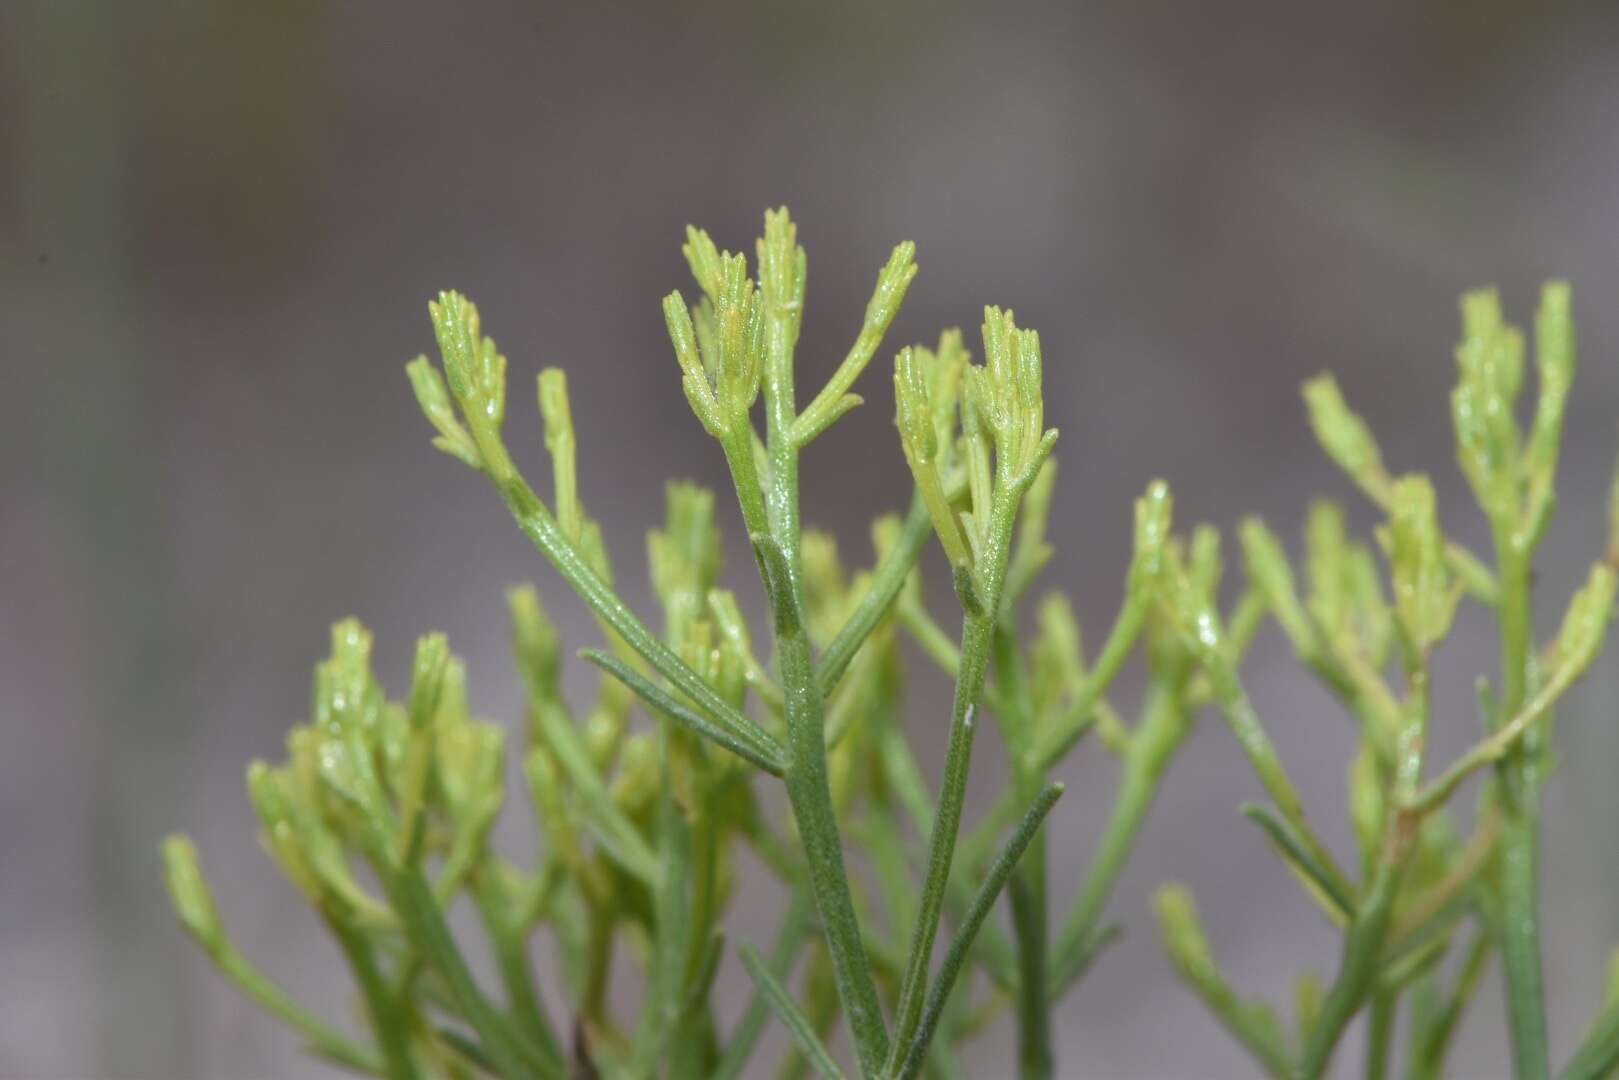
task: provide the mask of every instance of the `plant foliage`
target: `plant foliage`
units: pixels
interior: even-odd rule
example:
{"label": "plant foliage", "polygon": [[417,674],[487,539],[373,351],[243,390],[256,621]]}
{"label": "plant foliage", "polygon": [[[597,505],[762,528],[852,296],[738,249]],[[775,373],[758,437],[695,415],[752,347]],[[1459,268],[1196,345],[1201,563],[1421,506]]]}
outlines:
{"label": "plant foliage", "polygon": [[[853,392],[917,274],[912,244],[900,244],[881,270],[849,354],[802,407],[793,358],[805,307],[806,260],[786,210],[768,213],[751,262],[691,228],[683,248],[696,288],[662,302],[681,389],[730,469],[744,545],[759,573],[762,619],[719,585],[724,519],[711,491],[670,483],[664,524],[648,535],[649,573],[661,610],[649,618],[629,607],[576,478],[577,445],[564,372],[541,371],[536,392],[552,471],[549,503],[517,469],[504,441],[509,367],[467,298],[447,291],[429,306],[442,364],[418,357],[407,372],[438,449],[483,475],[551,567],[597,616],[602,643],[579,654],[601,671],[594,700],[581,706],[562,693],[563,645],[534,588],[509,593],[513,651],[528,703],[514,751],[544,842],[516,860],[493,849],[490,830],[506,804],[508,729],[473,716],[463,666],[438,634],[421,639],[405,697],[391,701],[371,671],[372,636],[353,619],[334,626],[330,658],[316,667],[310,720],[289,735],[285,762],[247,770],[264,848],[318,914],[347,960],[360,996],[359,1032],[302,1009],[231,944],[188,839],[165,842],[168,883],[181,921],[234,984],[301,1035],[312,1053],[354,1072],[390,1077],[739,1077],[773,1016],[793,1040],[783,1074],[961,1077],[957,1047],[1009,1011],[1023,1077],[1054,1075],[1053,1016],[1115,931],[1105,910],[1157,791],[1201,709],[1223,715],[1270,801],[1243,809],[1344,940],[1332,983],[1301,977],[1293,1021],[1229,986],[1185,889],[1164,888],[1156,903],[1169,956],[1190,988],[1271,1076],[1322,1076],[1352,1016],[1369,1010],[1368,1075],[1384,1075],[1397,1012],[1406,1009],[1409,1076],[1439,1075],[1460,1017],[1495,954],[1505,975],[1516,1075],[1548,1074],[1536,907],[1538,805],[1551,763],[1551,709],[1598,654],[1615,599],[1615,546],[1597,561],[1554,637],[1537,641],[1529,614],[1533,556],[1552,514],[1556,460],[1575,355],[1568,288],[1548,285],[1535,329],[1538,399],[1527,426],[1515,419],[1528,350],[1490,292],[1467,296],[1453,407],[1459,461],[1495,535],[1493,566],[1444,537],[1429,479],[1389,473],[1372,436],[1326,375],[1305,386],[1311,421],[1326,452],[1388,519],[1371,544],[1351,540],[1337,505],[1310,508],[1302,576],[1261,521],[1239,530],[1246,582],[1233,605],[1221,607],[1222,550],[1214,529],[1174,532],[1168,487],[1154,481],[1135,504],[1134,545],[1113,623],[1092,655],[1064,596],[1029,597],[1051,550],[1046,528],[1058,473],[1042,398],[1042,341],[1001,308],[985,309],[978,363],[957,331],[899,350],[894,365],[896,429],[915,487],[909,511],[874,522],[872,566],[851,575],[831,538],[801,524],[800,453],[862,400]],[[1321,839],[1241,682],[1244,650],[1267,618],[1280,625],[1305,668],[1340,698],[1360,740],[1348,787],[1358,857],[1346,868]],[[1484,736],[1445,769],[1427,767],[1430,660],[1468,597],[1500,622],[1499,679],[1480,683]],[[1078,882],[1053,882],[1042,823],[1062,791],[1051,772],[1090,735],[1120,766],[1115,802]],[[784,894],[778,931],[761,945],[728,942],[725,929],[742,851],[766,866]],[[1002,795],[969,830],[962,826],[974,742],[983,716],[992,716],[1011,765]],[[904,636],[956,685],[948,723],[905,723]],[[952,637],[924,598],[917,558],[931,535],[946,555],[961,631]],[[1564,1075],[1596,1078],[1619,1061],[1619,1009],[1610,1004]],[[757,988],[738,1021],[722,1024],[713,1000],[717,972],[736,962]],[[478,918],[493,964],[469,962],[448,915],[464,899]],[[1131,720],[1108,697],[1122,666],[1141,655],[1147,683]],[[1485,773],[1470,834],[1457,836],[1448,809],[1471,775]],[[630,1013],[610,986],[619,953],[631,956],[640,990]],[[547,934],[561,959],[542,993],[528,947]],[[911,740],[944,740],[943,774],[926,777]],[[842,1024],[851,1050],[843,1063],[828,1045]]]}

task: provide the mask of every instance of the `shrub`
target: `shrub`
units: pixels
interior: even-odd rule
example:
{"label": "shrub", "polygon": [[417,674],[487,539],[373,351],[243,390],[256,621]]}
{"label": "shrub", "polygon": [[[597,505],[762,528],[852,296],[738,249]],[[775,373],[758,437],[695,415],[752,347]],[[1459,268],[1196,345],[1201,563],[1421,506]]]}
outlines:
{"label": "shrub", "polygon": [[[364,1037],[349,1035],[293,1002],[231,945],[188,840],[165,843],[168,880],[180,920],[232,981],[335,1065],[397,1079],[430,1075],[738,1077],[773,1014],[795,1040],[786,1072],[843,1076],[826,1040],[843,1023],[860,1077],[961,1076],[954,1050],[1010,1007],[1023,1077],[1052,1075],[1052,1015],[1114,933],[1104,911],[1163,776],[1203,707],[1222,713],[1271,801],[1244,808],[1344,940],[1332,984],[1301,977],[1291,1032],[1267,1003],[1241,997],[1220,973],[1186,890],[1166,887],[1156,900],[1169,956],[1186,982],[1270,1076],[1322,1076],[1352,1016],[1369,1009],[1368,1075],[1384,1074],[1397,1010],[1407,1007],[1409,1075],[1438,1075],[1460,1018],[1494,953],[1501,957],[1516,1075],[1541,1078],[1548,1070],[1536,916],[1538,804],[1550,768],[1551,708],[1597,655],[1614,605],[1616,549],[1611,541],[1550,641],[1536,640],[1529,611],[1533,556],[1552,514],[1557,453],[1575,354],[1568,287],[1547,286],[1534,333],[1538,396],[1529,425],[1516,421],[1528,350],[1490,292],[1467,296],[1453,407],[1459,462],[1493,530],[1493,566],[1443,536],[1429,479],[1390,474],[1369,431],[1325,376],[1304,388],[1312,422],[1326,452],[1387,517],[1372,546],[1349,538],[1341,509],[1323,501],[1308,512],[1302,591],[1278,539],[1256,519],[1240,529],[1247,588],[1222,612],[1220,536],[1206,526],[1175,535],[1167,486],[1155,481],[1135,505],[1135,541],[1116,618],[1093,656],[1060,593],[1024,607],[1051,549],[1045,528],[1057,474],[1041,398],[1041,340],[1002,309],[986,308],[979,364],[955,330],[895,357],[896,425],[916,489],[908,512],[875,521],[871,569],[849,575],[831,538],[801,526],[799,453],[862,401],[853,393],[917,272],[908,242],[882,268],[854,346],[825,385],[799,407],[793,357],[804,309],[805,259],[786,211],[767,213],[753,268],[693,228],[684,247],[699,300],[671,293],[662,306],[686,399],[725,457],[763,593],[764,619],[750,623],[738,598],[716,586],[723,553],[713,494],[671,483],[665,525],[649,534],[650,575],[663,611],[656,631],[627,605],[575,477],[576,444],[564,373],[540,372],[537,392],[553,474],[548,505],[517,469],[502,440],[508,367],[467,298],[444,292],[430,308],[443,371],[419,357],[407,371],[438,448],[487,477],[525,534],[599,620],[604,645],[579,654],[602,671],[595,702],[578,710],[562,695],[560,638],[531,587],[509,594],[513,645],[527,700],[521,767],[545,842],[533,860],[509,861],[488,843],[504,801],[506,730],[471,715],[463,667],[438,634],[420,640],[408,693],[391,702],[370,671],[371,635],[353,619],[336,624],[330,659],[317,666],[311,722],[292,731],[283,765],[252,764],[247,783],[267,850],[324,921],[351,968],[363,1003]],[[1304,668],[1340,698],[1360,738],[1348,794],[1359,859],[1347,870],[1320,839],[1243,686],[1245,646],[1267,617],[1280,624]],[[1487,607],[1501,627],[1498,681],[1480,683],[1484,737],[1458,760],[1428,777],[1429,662],[1464,598]],[[1041,824],[1062,790],[1049,773],[1088,736],[1119,760],[1120,785],[1088,870],[1066,901],[1053,894]],[[904,730],[903,634],[956,683],[943,774],[932,791]],[[781,927],[763,952],[724,936],[738,850],[748,848],[781,881]],[[971,832],[960,828],[980,709],[993,717],[1011,764],[1003,793]],[[931,534],[947,556],[962,631],[953,640],[926,605],[916,561]],[[491,942],[499,995],[482,988],[445,916],[464,895]],[[1610,1002],[1564,1075],[1595,1078],[1619,1062],[1619,1007]],[[757,988],[739,1022],[722,1027],[711,1001],[716,973],[732,951]],[[542,931],[556,940],[566,1016],[543,1005],[527,944]],[[1126,721],[1108,697],[1117,673],[1138,649],[1148,674],[1135,721]],[[612,1009],[611,959],[632,950],[644,984],[633,1015]],[[1456,836],[1447,809],[1472,774],[1486,773],[1470,835]],[[791,815],[781,822],[765,789],[779,780]],[[1006,926],[989,918],[1003,891],[1009,898]],[[850,850],[862,851],[870,875],[851,875]]]}

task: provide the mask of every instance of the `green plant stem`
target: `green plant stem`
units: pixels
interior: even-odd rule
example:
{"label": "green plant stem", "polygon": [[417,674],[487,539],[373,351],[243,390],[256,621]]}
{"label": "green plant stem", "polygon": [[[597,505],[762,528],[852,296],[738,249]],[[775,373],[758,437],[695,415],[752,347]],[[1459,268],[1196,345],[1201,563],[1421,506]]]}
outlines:
{"label": "green plant stem", "polygon": [[[1008,883],[1013,929],[1017,953],[1018,1074],[1025,1080],[1045,1080],[1053,1074],[1055,1065],[1050,1016],[1048,937],[1048,880],[1043,831],[1034,836]],[[994,645],[997,676],[1006,701],[1001,719],[1007,734],[1013,765],[1013,788],[1027,804],[1035,798],[1044,782],[1044,772],[1033,767],[1027,748],[1033,733],[1033,709],[1013,630],[1003,623],[995,632]]]}
{"label": "green plant stem", "polygon": [[[1493,947],[1491,933],[1482,927],[1476,934],[1467,952],[1454,989],[1439,1014],[1431,1021],[1420,1042],[1411,1047],[1409,1075],[1410,1080],[1436,1080],[1444,1075],[1444,1062],[1461,1018],[1481,979]],[[1596,1080],[1595,1074],[1582,1076],[1581,1080]],[[1573,1080],[1574,1073],[1565,1073],[1565,1080]]]}
{"label": "green plant stem", "polygon": [[943,907],[945,886],[956,842],[976,726],[977,694],[984,680],[994,628],[992,616],[968,614],[963,622],[961,671],[956,686],[945,764],[929,844],[929,863],[915,923],[895,1021],[893,1046],[900,1047],[913,1035],[921,1018],[933,945]]}
{"label": "green plant stem", "polygon": [[[772,1009],[758,985],[732,1033],[723,1055],[709,1080],[734,1080],[742,1074],[751,1058]],[[767,964],[770,971],[778,980],[786,978],[801,947],[811,928],[813,902],[806,891],[795,889],[775,938]]]}
{"label": "green plant stem", "polygon": [[1309,1080],[1316,1080],[1324,1074],[1344,1029],[1375,987],[1391,917],[1400,874],[1392,859],[1380,860],[1372,882],[1346,936],[1339,973],[1321,1008],[1320,1016],[1309,1035],[1301,1065],[1301,1076]]}
{"label": "green plant stem", "polygon": [[[1142,626],[1147,606],[1128,598],[1094,665],[1085,675],[1068,708],[1048,732],[1034,733],[1030,739],[1029,768],[1043,775],[1048,773],[1091,727],[1108,690],[1127,660]],[[976,871],[991,855],[1000,833],[1017,819],[1020,806],[1015,789],[1009,789],[1001,795],[963,843],[959,863],[966,871]],[[992,706],[1004,704],[999,697],[989,702],[989,687],[985,691],[985,698]]]}
{"label": "green plant stem", "polygon": [[1034,764],[1044,771],[1056,764],[1089,729],[1097,706],[1128,658],[1145,621],[1150,605],[1145,592],[1132,591],[1127,597],[1101,650],[1067,710],[1033,746]]}
{"label": "green plant stem", "polygon": [[375,1049],[362,1046],[308,1012],[262,973],[228,941],[221,940],[217,947],[211,951],[215,965],[250,999],[297,1031],[318,1055],[347,1068],[366,1074],[383,1074],[387,1066]]}
{"label": "green plant stem", "polygon": [[1150,688],[1141,725],[1132,737],[1124,761],[1120,785],[1109,822],[1093,856],[1078,899],[1057,938],[1054,954],[1059,994],[1068,988],[1062,979],[1075,969],[1095,933],[1108,899],[1119,878],[1158,789],[1162,775],[1190,730],[1184,704],[1175,688],[1159,683]]}
{"label": "green plant stem", "polygon": [[1393,992],[1380,991],[1373,994],[1367,1030],[1366,1055],[1363,1073],[1366,1080],[1386,1080],[1397,1012],[1398,996]]}
{"label": "green plant stem", "polygon": [[598,1028],[606,1029],[608,1025],[606,1009],[614,946],[614,928],[619,915],[613,907],[599,903],[591,903],[586,909],[585,952],[584,974],[579,995],[579,1014]]}
{"label": "green plant stem", "polygon": [[447,984],[457,1008],[477,1032],[484,1052],[489,1056],[499,1074],[508,1080],[532,1076],[560,1077],[560,1072],[553,1071],[536,1051],[524,1044],[477,986],[443,918],[430,887],[416,869],[382,866],[378,869],[414,947]]}
{"label": "green plant stem", "polygon": [[1018,958],[1018,1052],[1019,1074],[1024,1080],[1045,1080],[1053,1075],[1055,1064],[1051,1027],[1047,941],[1047,876],[1043,834],[1035,838],[1021,860],[1008,886]]}
{"label": "green plant stem", "polygon": [[646,626],[592,569],[563,532],[553,516],[519,475],[511,471],[494,482],[522,531],[583,600],[638,654],[687,696],[714,722],[767,758],[780,756],[781,749],[774,738],[728,703]]}
{"label": "green plant stem", "polygon": [[534,981],[524,935],[513,922],[511,909],[499,894],[498,884],[490,874],[481,874],[475,882],[474,897],[493,945],[496,960],[507,994],[509,1011],[514,1027],[561,1071],[563,1057],[560,1043],[549,1021]]}
{"label": "green plant stem", "polygon": [[400,1010],[398,997],[388,985],[377,966],[372,946],[361,931],[340,918],[328,915],[326,921],[345,955],[360,987],[372,1025],[378,1036],[385,1064],[384,1071],[389,1080],[415,1080],[419,1075],[409,1047],[408,1025]]}
{"label": "green plant stem", "polygon": [[[896,1055],[915,1032],[921,1018],[935,938],[943,908],[962,813],[976,727],[976,713],[991,654],[998,607],[1018,503],[1018,493],[1003,489],[992,508],[982,564],[977,572],[978,608],[969,607],[965,616],[961,644],[961,662],[955,690],[944,771],[929,846],[929,861],[895,1020],[893,1048]],[[889,1071],[900,1064],[897,1057],[890,1057]]]}
{"label": "green plant stem", "polygon": [[1429,940],[1387,961],[1379,972],[1376,993],[1395,993],[1400,992],[1427,974],[1442,962],[1448,953],[1450,944],[1450,927],[1443,931],[1435,933]]}
{"label": "green plant stem", "polygon": [[1310,895],[1334,923],[1340,927],[1347,926],[1353,917],[1356,900],[1354,896],[1342,893],[1323,867],[1317,864],[1313,856],[1295,830],[1267,805],[1246,804],[1240,808],[1242,814],[1260,827],[1271,841],[1277,853]]}
{"label": "green plant stem", "polygon": [[1337,892],[1352,896],[1354,891],[1325,847],[1308,824],[1302,799],[1287,773],[1228,657],[1215,650],[1205,667],[1212,684],[1212,694],[1250,763],[1285,821],[1292,825],[1306,849],[1334,885]]}
{"label": "green plant stem", "polygon": [[988,875],[976,894],[963,919],[928,996],[922,1019],[895,1073],[900,1080],[911,1080],[921,1070],[957,978],[965,964],[975,937],[1030,843],[1063,791],[1062,784],[1050,784],[1045,787],[1026,813],[991,866]]}
{"label": "green plant stem", "polygon": [[[1385,819],[1382,847],[1370,882],[1347,928],[1339,972],[1307,1039],[1301,1064],[1303,1077],[1314,1080],[1324,1073],[1346,1026],[1369,997],[1373,1003],[1368,1045],[1367,1075],[1386,1069],[1388,1031],[1399,983],[1379,988],[1379,980],[1394,918],[1394,905],[1420,816],[1410,809],[1418,790],[1424,759],[1431,706],[1427,651],[1419,648],[1406,656],[1407,691],[1401,714],[1402,725],[1396,740],[1396,762]],[[1445,946],[1441,943],[1433,959],[1442,956]],[[1420,973],[1422,956],[1413,970]]]}
{"label": "green plant stem", "polygon": [[1521,743],[1528,740],[1536,723],[1549,713],[1555,701],[1565,693],[1579,672],[1573,665],[1564,665],[1507,721],[1473,746],[1420,793],[1415,803],[1416,809],[1425,811],[1444,804],[1465,779],[1483,766],[1503,760]]}
{"label": "green plant stem", "polygon": [[742,961],[758,988],[790,1031],[805,1057],[818,1074],[828,1080],[843,1080],[844,1075],[822,1042],[813,1025],[796,1004],[789,993],[751,946],[743,944],[739,950]]}
{"label": "green plant stem", "polygon": [[[1549,1067],[1538,917],[1538,875],[1539,777],[1538,744],[1520,741],[1512,746],[1497,767],[1503,814],[1500,885],[1502,966],[1505,978],[1510,1039],[1516,1080],[1546,1080]],[[1532,657],[1529,560],[1520,539],[1511,528],[1497,528],[1500,593],[1499,615],[1502,659],[1502,678],[1499,711],[1491,722],[1498,727],[1523,709]]]}
{"label": "green plant stem", "polygon": [[1614,1069],[1619,1066],[1619,1004],[1606,1009],[1599,1018],[1591,1031],[1568,1064],[1559,1075],[1560,1080],[1600,1080],[1611,1075]]}
{"label": "green plant stem", "polygon": [[1498,811],[1493,806],[1485,811],[1482,820],[1476,824],[1473,835],[1454,860],[1442,879],[1404,906],[1391,932],[1391,943],[1397,945],[1422,929],[1449,906],[1489,863],[1500,835],[1501,819]]}
{"label": "green plant stem", "polygon": [[814,684],[808,643],[800,627],[796,634],[778,639],[778,660],[783,680],[788,719],[789,763],[785,773],[786,788],[802,841],[810,885],[820,914],[840,993],[864,1071],[874,1073],[888,1050],[882,1015],[849,886],[827,772],[819,693]]}
{"label": "green plant stem", "polygon": [[1265,1075],[1276,1080],[1288,1080],[1295,1076],[1295,1065],[1283,1041],[1281,1028],[1274,1015],[1263,1002],[1246,1000],[1225,980],[1208,946],[1189,894],[1182,889],[1171,887],[1159,891],[1156,902],[1160,926],[1172,965],[1189,989],[1198,996],[1219,1022],[1260,1064]]}
{"label": "green plant stem", "polygon": [[1503,827],[1500,890],[1502,914],[1502,966],[1506,977],[1508,1016],[1515,1070],[1518,1080],[1544,1080],[1549,1070],[1544,1008],[1544,995],[1538,929],[1538,810],[1526,804],[1509,811]]}
{"label": "green plant stem", "polygon": [[[863,1075],[875,1075],[889,1051],[888,1037],[847,875],[831,791],[826,760],[824,698],[812,658],[804,614],[798,498],[798,445],[793,434],[795,421],[791,355],[796,336],[794,314],[773,301],[766,304],[764,385],[770,489],[767,500],[769,536],[753,536],[766,591],[774,616],[778,673],[782,685],[787,731],[784,780],[804,850],[808,877],[832,962],[835,980]],[[755,504],[760,492],[739,487],[739,499],[744,507]],[[748,481],[736,472],[739,485]]]}
{"label": "green plant stem", "polygon": [[779,757],[764,756],[750,743],[740,739],[684,706],[672,695],[642,676],[626,663],[600,650],[580,649],[580,657],[602,669],[621,683],[660,715],[680,725],[687,730],[724,748],[773,776],[782,776],[783,764]]}

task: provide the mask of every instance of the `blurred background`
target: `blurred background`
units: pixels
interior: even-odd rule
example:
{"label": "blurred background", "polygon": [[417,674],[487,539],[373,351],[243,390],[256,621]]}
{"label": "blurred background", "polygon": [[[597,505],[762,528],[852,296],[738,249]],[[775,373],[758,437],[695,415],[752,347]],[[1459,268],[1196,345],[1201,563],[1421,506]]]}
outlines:
{"label": "blurred background", "polygon": [[[657,300],[687,279],[678,244],[689,221],[746,250],[767,206],[790,205],[810,255],[810,304],[799,370],[818,384],[852,338],[877,268],[897,240],[915,239],[922,269],[888,344],[933,339],[946,324],[976,328],[983,303],[1009,304],[1046,342],[1048,416],[1063,432],[1051,584],[1070,591],[1093,640],[1111,619],[1128,550],[1130,501],[1156,475],[1173,482],[1179,519],[1230,527],[1253,511],[1294,540],[1310,494],[1354,495],[1313,447],[1296,386],[1328,368],[1380,434],[1391,467],[1434,471],[1450,531],[1482,549],[1488,538],[1452,460],[1447,406],[1460,291],[1493,282],[1523,323],[1546,276],[1574,279],[1584,356],[1561,477],[1562,511],[1539,561],[1543,634],[1600,546],[1619,404],[1619,112],[1619,26],[1598,4],[1545,11],[1508,3],[982,5],[895,3],[480,4],[13,0],[0,8],[0,725],[0,1076],[219,1078],[321,1076],[291,1038],[218,979],[168,915],[156,853],[164,832],[193,832],[234,936],[275,977],[319,1008],[344,1010],[350,993],[335,950],[256,846],[240,776],[250,757],[279,755],[333,620],[352,612],[377,630],[381,671],[399,693],[415,635],[441,628],[469,662],[478,710],[509,719],[517,708],[501,591],[531,578],[581,646],[592,627],[476,476],[431,449],[400,367],[432,344],[424,301],[444,286],[470,292],[514,366],[510,440],[538,463],[541,427],[522,389],[543,364],[567,367],[582,440],[581,483],[635,602],[647,604],[642,541],[671,474],[724,484],[722,461],[680,396]],[[1175,767],[1113,906],[1127,933],[1066,1003],[1058,1034],[1065,1077],[1242,1077],[1253,1069],[1175,979],[1158,949],[1146,899],[1166,879],[1192,885],[1229,974],[1244,988],[1285,1002],[1295,970],[1336,966],[1336,940],[1236,808],[1259,791],[1218,717],[1207,715]],[[1546,812],[1546,962],[1555,1059],[1564,1058],[1597,1005],[1607,950],[1619,940],[1618,662],[1609,653],[1560,714],[1563,755]],[[805,458],[805,513],[866,562],[865,520],[907,498],[884,360],[862,382],[868,403]],[[1350,728],[1269,630],[1247,668],[1261,712],[1321,820],[1341,820]],[[1115,763],[1089,744],[1063,772],[1071,791],[1055,813],[1054,887],[1072,887],[1111,800]],[[1469,678],[1495,664],[1489,623],[1469,617],[1441,658],[1436,761],[1467,745],[1476,727]],[[1504,1025],[1493,973],[1462,1034],[1456,1075],[1503,1076]],[[947,687],[921,668],[912,730],[928,762],[939,761]],[[973,1051],[973,1075],[1001,1075],[1011,1037],[1006,1023]],[[975,764],[975,804],[1000,787],[1002,761],[988,738]],[[739,934],[763,936],[771,912],[748,910]],[[727,962],[725,1001],[738,1002],[742,976]]]}

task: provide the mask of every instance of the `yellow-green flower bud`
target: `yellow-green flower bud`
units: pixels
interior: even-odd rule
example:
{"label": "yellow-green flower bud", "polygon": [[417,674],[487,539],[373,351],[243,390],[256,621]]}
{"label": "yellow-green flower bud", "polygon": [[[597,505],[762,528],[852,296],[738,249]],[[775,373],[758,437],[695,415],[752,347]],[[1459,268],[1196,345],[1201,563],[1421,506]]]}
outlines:
{"label": "yellow-green flower bud", "polygon": [[447,640],[443,634],[435,633],[423,637],[419,640],[413,664],[413,675],[407,711],[411,728],[420,731],[430,726],[436,714],[444,682],[444,675],[450,659]]}
{"label": "yellow-green flower bud", "polygon": [[471,435],[458,420],[442,375],[425,356],[419,356],[407,365],[406,369],[419,405],[428,420],[439,433],[432,443],[435,447],[474,468],[482,468],[482,459],[477,446]]}
{"label": "yellow-green flower bud", "polygon": [[178,919],[191,935],[212,954],[222,943],[222,929],[213,895],[200,867],[194,846],[189,838],[181,835],[171,835],[165,839],[162,849],[167,887]]}
{"label": "yellow-green flower bud", "polygon": [[902,448],[916,484],[925,501],[936,532],[952,566],[969,566],[971,555],[956,512],[945,495],[938,462],[943,440],[936,421],[938,416],[932,397],[935,390],[955,386],[954,376],[946,377],[938,357],[922,349],[907,347],[896,356],[895,367],[896,426],[899,430]]}
{"label": "yellow-green flower bud", "polygon": [[1249,517],[1242,522],[1239,531],[1248,576],[1287,635],[1296,652],[1305,657],[1313,656],[1318,648],[1315,631],[1298,596],[1293,571],[1280,542],[1259,518]]}
{"label": "yellow-green flower bud", "polygon": [[1173,513],[1173,499],[1168,485],[1162,479],[1151,482],[1144,494],[1134,502],[1133,554],[1129,572],[1129,587],[1134,591],[1154,586],[1164,570],[1164,553],[1170,538]]}
{"label": "yellow-green flower bud", "polygon": [[547,368],[540,373],[537,382],[538,401],[545,432],[545,444],[553,465],[555,515],[562,530],[568,538],[577,542],[580,536],[584,515],[578,494],[577,477],[577,443],[568,394],[566,373],[560,368]]}
{"label": "yellow-green flower bud", "polygon": [[1330,459],[1376,502],[1380,503],[1387,498],[1391,482],[1384,468],[1376,441],[1364,421],[1347,406],[1333,376],[1324,374],[1305,382],[1303,390],[1311,425],[1320,444]]}
{"label": "yellow-green flower bud", "polygon": [[1433,488],[1427,477],[1415,474],[1402,477],[1394,484],[1389,531],[1391,564],[1396,609],[1406,641],[1417,653],[1425,653],[1446,636],[1460,595],[1450,580],[1445,561],[1444,544],[1438,521]]}
{"label": "yellow-green flower bud", "polygon": [[1567,673],[1567,679],[1578,678],[1590,665],[1601,648],[1608,624],[1613,616],[1616,580],[1615,570],[1599,562],[1592,567],[1586,583],[1573,597],[1565,614],[1556,642],[1558,663]]}

